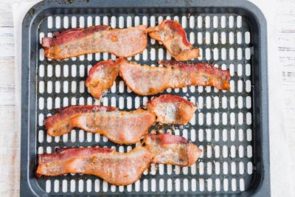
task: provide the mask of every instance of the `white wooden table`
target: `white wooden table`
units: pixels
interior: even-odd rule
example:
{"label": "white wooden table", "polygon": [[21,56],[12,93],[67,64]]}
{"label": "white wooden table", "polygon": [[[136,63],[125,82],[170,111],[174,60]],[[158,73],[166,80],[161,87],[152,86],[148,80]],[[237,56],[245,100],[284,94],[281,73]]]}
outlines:
{"label": "white wooden table", "polygon": [[[295,166],[295,98],[295,0],[251,0],[261,8],[267,18],[268,26],[269,81],[270,103],[270,136],[271,158],[271,188],[273,196],[294,196],[295,181],[293,181],[295,175],[295,171],[291,171]],[[22,2],[29,2],[33,0],[1,0],[0,5],[0,123],[1,127],[0,132],[0,196],[19,196],[19,191],[20,139],[20,132],[16,125],[16,103],[15,88],[16,80],[14,76],[16,71],[15,58],[15,48],[13,28],[12,8],[11,7],[13,3]],[[288,155],[288,151],[293,153],[292,157]]]}

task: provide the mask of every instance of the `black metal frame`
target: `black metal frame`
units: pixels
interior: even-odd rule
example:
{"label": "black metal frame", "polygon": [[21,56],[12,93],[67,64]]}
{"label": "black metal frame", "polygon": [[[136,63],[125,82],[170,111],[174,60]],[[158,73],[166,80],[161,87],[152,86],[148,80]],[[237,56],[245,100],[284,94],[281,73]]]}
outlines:
{"label": "black metal frame", "polygon": [[[36,159],[37,150],[36,145],[36,124],[37,120],[36,111],[37,104],[36,95],[36,69],[32,69],[36,63],[36,51],[32,44],[37,38],[33,30],[37,28],[37,22],[40,18],[42,14],[45,15],[55,8],[93,8],[97,7],[106,8],[110,7],[135,8],[145,7],[150,8],[164,7],[165,8],[195,8],[210,13],[218,13],[221,9],[225,9],[230,13],[237,13],[247,16],[251,25],[253,43],[257,53],[253,58],[253,64],[257,65],[253,67],[252,74],[254,85],[252,101],[255,106],[253,109],[254,138],[256,141],[254,148],[255,153],[254,158],[258,170],[253,175],[253,188],[240,194],[242,196],[270,196],[269,149],[268,116],[268,93],[267,70],[267,38],[266,21],[260,10],[253,4],[243,0],[168,0],[158,1],[160,0],[144,0],[140,1],[134,0],[114,0],[110,1],[106,0],[82,0],[78,1],[56,0],[54,1],[46,1],[38,3],[29,10],[24,19],[22,27],[22,71],[21,80],[22,82],[21,89],[21,165],[20,192],[21,196],[46,196],[39,187],[34,176],[35,164],[31,161]],[[214,196],[219,194],[210,194]]]}

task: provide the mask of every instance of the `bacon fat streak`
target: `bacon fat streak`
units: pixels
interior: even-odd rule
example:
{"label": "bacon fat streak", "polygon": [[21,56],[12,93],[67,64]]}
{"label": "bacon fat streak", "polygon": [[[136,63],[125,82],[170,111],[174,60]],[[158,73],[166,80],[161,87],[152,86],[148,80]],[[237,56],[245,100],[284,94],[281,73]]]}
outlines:
{"label": "bacon fat streak", "polygon": [[218,89],[223,90],[228,90],[229,88],[230,75],[228,70],[223,70],[216,68],[209,64],[205,63],[184,63],[172,61],[164,61],[160,62],[166,67],[153,67],[146,65],[141,65],[134,62],[130,62],[125,60],[120,65],[120,75],[131,90],[140,95],[152,95],[160,93],[169,88],[180,88],[185,87],[190,85],[203,86],[212,86]]}
{"label": "bacon fat streak", "polygon": [[60,112],[49,117],[45,121],[45,126],[49,135],[54,136],[59,136],[69,132],[74,128],[79,128],[89,132],[102,134],[112,141],[119,144],[133,144],[137,142],[147,133],[150,126],[154,124],[155,120],[155,115],[150,112],[145,110],[139,109],[132,111],[119,111],[115,108],[111,107],[95,106],[71,106],[61,110]]}
{"label": "bacon fat streak", "polygon": [[185,138],[168,134],[151,134],[145,138],[145,146],[140,146],[126,153],[120,153],[108,148],[93,147],[87,148],[75,148],[63,149],[55,153],[49,154],[43,154],[39,155],[38,167],[36,172],[37,176],[56,176],[71,173],[78,173],[98,176],[108,182],[115,185],[127,185],[133,183],[139,179],[144,171],[149,167],[151,162],[156,163],[170,164],[184,166],[189,166],[194,164],[197,160],[201,153],[201,150],[195,145],[189,142]]}
{"label": "bacon fat streak", "polygon": [[147,35],[145,26],[140,26],[132,27],[124,29],[112,29],[108,26],[100,25],[86,28],[80,28],[67,30],[60,33],[56,33],[53,38],[47,37],[43,38],[42,45],[45,50],[45,55],[47,58],[60,60],[85,54],[95,53],[102,52],[108,52],[113,54],[119,57],[129,57],[137,54],[142,52],[146,48],[147,44]]}
{"label": "bacon fat streak", "polygon": [[149,36],[154,39],[158,41],[165,46],[167,50],[168,50],[172,57],[179,61],[184,61],[194,59],[198,57],[199,55],[199,49],[195,48],[193,48],[191,43],[187,40],[187,36],[185,31],[179,23],[175,21],[171,20],[164,20],[162,23],[157,26],[148,28]]}

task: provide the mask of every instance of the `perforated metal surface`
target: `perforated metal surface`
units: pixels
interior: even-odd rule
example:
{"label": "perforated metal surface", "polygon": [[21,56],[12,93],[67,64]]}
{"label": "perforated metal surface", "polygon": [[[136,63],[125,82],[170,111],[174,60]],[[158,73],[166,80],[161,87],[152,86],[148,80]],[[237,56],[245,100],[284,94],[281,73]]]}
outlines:
{"label": "perforated metal surface", "polygon": [[[62,61],[51,61],[44,57],[44,52],[39,43],[44,36],[52,36],[52,33],[64,29],[97,25],[109,25],[114,28],[124,28],[143,24],[149,26],[154,26],[166,19],[173,19],[179,21],[186,31],[190,42],[201,49],[201,56],[197,61],[209,62],[223,69],[229,69],[231,77],[230,86],[230,91],[222,91],[209,87],[198,87],[192,86],[179,89],[169,89],[165,92],[180,95],[197,104],[198,110],[188,125],[177,127],[159,127],[165,131],[183,136],[199,146],[204,152],[196,164],[190,167],[182,167],[167,165],[152,165],[136,183],[128,186],[119,186],[110,185],[97,177],[84,175],[67,175],[56,177],[43,177],[36,179],[36,183],[43,192],[56,195],[91,194],[118,194],[124,192],[139,194],[145,193],[154,194],[164,194],[168,192],[180,194],[184,192],[191,194],[239,194],[244,191],[252,190],[256,167],[254,155],[257,154],[253,122],[253,112],[255,105],[253,98],[253,63],[252,59],[255,54],[251,30],[248,19],[244,16],[223,11],[205,12],[197,12],[193,9],[159,9],[148,8],[90,9],[76,8],[74,9],[60,9],[54,14],[47,13],[38,21],[36,35],[39,40],[32,40],[39,54],[36,54],[36,123],[36,144],[32,146],[36,149],[38,154],[53,152],[56,147],[90,146],[96,145],[112,147],[121,152],[130,151],[135,146],[120,146],[113,143],[98,134],[87,133],[82,130],[74,130],[60,137],[51,137],[46,134],[43,122],[45,117],[55,113],[55,109],[71,105],[99,104],[115,106],[123,110],[131,110],[144,106],[151,97],[138,96],[129,90],[120,77],[108,92],[101,100],[96,100],[87,93],[84,82],[92,65],[101,60],[115,59],[115,56],[105,53],[90,54]],[[172,59],[164,48],[154,40],[149,38],[148,47],[144,52],[129,59],[143,64],[157,65],[158,60]],[[37,156],[30,158],[34,172],[37,162]]]}

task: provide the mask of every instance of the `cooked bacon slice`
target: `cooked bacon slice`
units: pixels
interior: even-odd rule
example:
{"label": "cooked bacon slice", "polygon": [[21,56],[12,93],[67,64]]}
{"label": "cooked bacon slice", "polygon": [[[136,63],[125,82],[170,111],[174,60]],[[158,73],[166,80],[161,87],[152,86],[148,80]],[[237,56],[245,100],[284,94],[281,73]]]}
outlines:
{"label": "cooked bacon slice", "polygon": [[119,64],[121,61],[121,59],[119,59],[115,61],[111,60],[101,61],[96,64],[90,69],[89,74],[86,80],[86,87],[88,88],[88,92],[94,97],[96,98],[100,98],[105,92],[107,90],[112,86],[119,73]]}
{"label": "cooked bacon slice", "polygon": [[194,164],[197,160],[201,154],[201,150],[194,144],[189,142],[184,138],[180,136],[173,135],[166,133],[168,134],[151,134],[145,137],[145,145],[148,149],[154,156],[153,159],[152,163],[157,163],[177,165],[184,166],[190,166]]}
{"label": "cooked bacon slice", "polygon": [[147,35],[145,26],[140,26],[132,27],[124,29],[112,29],[108,26],[100,25],[86,28],[71,29],[60,33],[55,34],[54,38],[45,37],[42,41],[42,45],[45,50],[45,57],[52,59],[63,59],[77,56],[85,54],[103,52],[108,52],[120,57],[128,57],[132,56],[141,52],[146,48],[147,42]]}
{"label": "cooked bacon slice", "polygon": [[140,95],[152,95],[157,94],[162,92],[168,88],[180,88],[191,85],[208,86],[212,86],[218,89],[223,90],[229,90],[229,82],[230,78],[229,71],[222,70],[214,67],[206,63],[196,63],[192,64],[169,61],[162,62],[166,67],[153,67],[145,65],[142,66],[134,62],[129,62],[125,60],[120,65],[120,75],[124,80],[127,85],[131,90]]}
{"label": "cooked bacon slice", "polygon": [[119,144],[132,144],[137,142],[147,133],[149,128],[155,121],[155,115],[148,111],[140,109],[132,111],[119,111],[115,108],[111,107],[95,106],[71,106],[62,110],[58,113],[52,116],[48,117],[45,121],[45,126],[49,135],[54,136],[59,136],[69,132],[74,128],[79,128],[92,133],[98,133],[104,135],[112,141]]}
{"label": "cooked bacon slice", "polygon": [[133,183],[139,179],[144,171],[149,167],[151,162],[156,163],[170,164],[184,166],[189,166],[193,165],[201,154],[201,150],[195,145],[188,142],[185,138],[178,136],[174,136],[170,134],[161,134],[157,135],[153,134],[147,136],[145,139],[146,146],[139,146],[127,153],[120,153],[108,148],[93,147],[85,148],[75,148],[63,149],[55,153],[49,154],[43,154],[39,155],[38,167],[36,172],[37,176],[56,176],[71,173],[78,173],[98,176],[108,182],[115,185],[127,185]]}
{"label": "cooked bacon slice", "polygon": [[185,99],[176,95],[166,94],[158,97],[154,98],[149,102],[147,106],[148,110],[154,113],[156,113],[155,114],[157,118],[157,122],[168,124],[187,124],[191,119],[193,115],[196,110],[196,106],[192,103]]}
{"label": "cooked bacon slice", "polygon": [[175,21],[171,20],[164,20],[161,24],[155,27],[148,28],[149,36],[154,39],[158,41],[165,46],[171,55],[173,57],[177,60],[180,61],[184,61],[196,58],[199,56],[199,49],[195,48],[192,48],[192,44],[187,40],[187,36],[185,31],[179,23]]}
{"label": "cooked bacon slice", "polygon": [[39,159],[37,171],[37,176],[55,176],[70,173],[78,173],[98,176],[108,182],[115,185],[128,185],[138,180],[142,174],[149,166],[153,156],[145,147],[138,147],[127,153],[120,153],[108,148],[98,148],[74,148],[66,149],[56,153],[39,155]]}

